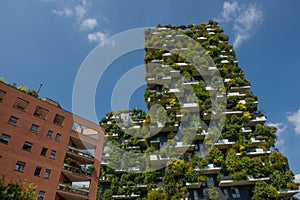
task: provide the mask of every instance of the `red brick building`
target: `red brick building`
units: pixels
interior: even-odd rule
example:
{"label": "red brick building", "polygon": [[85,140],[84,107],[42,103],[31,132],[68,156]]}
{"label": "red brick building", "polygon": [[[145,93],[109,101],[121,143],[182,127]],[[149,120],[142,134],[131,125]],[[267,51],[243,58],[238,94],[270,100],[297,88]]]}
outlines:
{"label": "red brick building", "polygon": [[75,116],[71,113],[62,109],[58,103],[46,98],[39,99],[25,93],[15,88],[4,83],[0,82],[0,175],[4,175],[6,183],[11,181],[33,183],[36,187],[36,192],[39,196],[39,200],[95,200],[97,191],[103,140],[103,135],[100,126],[77,116]]}

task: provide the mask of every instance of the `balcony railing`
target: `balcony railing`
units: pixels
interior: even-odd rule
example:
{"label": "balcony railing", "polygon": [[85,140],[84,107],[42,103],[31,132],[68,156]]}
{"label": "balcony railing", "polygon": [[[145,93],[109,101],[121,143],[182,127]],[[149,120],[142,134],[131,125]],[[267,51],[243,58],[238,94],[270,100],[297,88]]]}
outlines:
{"label": "balcony railing", "polygon": [[63,169],[68,171],[72,172],[86,176],[91,176],[92,174],[91,172],[87,171],[77,168],[70,166],[66,164],[64,164]]}
{"label": "balcony railing", "polygon": [[80,188],[76,188],[71,186],[69,186],[65,184],[58,184],[58,188],[56,189],[67,192],[81,195],[86,196],[90,195],[89,194],[89,190],[84,189]]}
{"label": "balcony railing", "polygon": [[94,159],[94,156],[89,153],[83,151],[69,146],[67,148],[68,151],[74,153],[83,157],[90,158],[90,159]]}

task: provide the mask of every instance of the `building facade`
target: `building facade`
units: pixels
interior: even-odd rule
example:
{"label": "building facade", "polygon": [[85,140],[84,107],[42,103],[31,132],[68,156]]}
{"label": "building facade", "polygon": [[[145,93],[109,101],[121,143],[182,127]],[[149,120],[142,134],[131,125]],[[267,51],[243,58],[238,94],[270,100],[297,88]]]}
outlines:
{"label": "building facade", "polygon": [[[298,192],[298,185],[293,182],[294,177],[287,160],[275,147],[276,135],[276,128],[264,125],[267,119],[264,113],[257,109],[258,99],[251,91],[250,83],[245,77],[243,71],[238,65],[234,49],[228,42],[228,36],[224,34],[217,22],[211,21],[199,25],[165,26],[159,26],[155,29],[149,29],[145,31],[145,62],[147,87],[144,95],[149,113],[147,114],[138,109],[108,113],[99,123],[105,128],[106,139],[103,157],[101,162],[100,185],[103,192],[102,199],[229,199],[236,200],[274,198],[289,199]],[[123,159],[133,155],[126,152],[145,154],[133,162]],[[116,154],[116,149],[121,149],[120,153]]]}
{"label": "building facade", "polygon": [[0,174],[4,176],[6,183],[11,182],[22,182],[31,183],[36,187],[36,191],[39,200],[89,200],[96,199],[100,166],[100,156],[102,152],[102,146],[103,138],[99,125],[93,123],[62,109],[58,103],[46,98],[37,98],[0,81]]}

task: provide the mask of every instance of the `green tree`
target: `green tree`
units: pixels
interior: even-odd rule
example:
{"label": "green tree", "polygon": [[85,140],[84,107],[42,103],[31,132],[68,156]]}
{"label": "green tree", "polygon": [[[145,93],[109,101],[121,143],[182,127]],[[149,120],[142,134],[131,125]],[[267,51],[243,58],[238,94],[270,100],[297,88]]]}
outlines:
{"label": "green tree", "polygon": [[178,196],[179,196],[179,193],[177,188],[176,181],[172,172],[172,170],[168,169],[166,169],[166,173],[164,177],[165,193],[167,194],[168,198],[169,199],[173,199]]}
{"label": "green tree", "polygon": [[275,199],[279,196],[278,195],[276,188],[274,186],[270,185],[263,181],[258,181],[256,184],[254,189],[253,192],[254,196],[253,194],[252,200],[260,200]]}
{"label": "green tree", "polygon": [[5,184],[4,178],[3,176],[0,180],[0,194],[1,200],[35,200],[37,197],[34,190],[35,190],[35,187],[31,184],[15,182],[10,182],[12,183]]}
{"label": "green tree", "polygon": [[163,190],[160,188],[156,190],[150,190],[147,195],[147,200],[163,200],[164,198]]}

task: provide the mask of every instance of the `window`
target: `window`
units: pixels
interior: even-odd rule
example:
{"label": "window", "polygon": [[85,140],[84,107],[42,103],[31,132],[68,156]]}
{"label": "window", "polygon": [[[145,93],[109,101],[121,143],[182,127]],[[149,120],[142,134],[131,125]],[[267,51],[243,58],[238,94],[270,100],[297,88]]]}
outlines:
{"label": "window", "polygon": [[226,199],[227,199],[231,198],[229,197],[228,190],[226,189],[222,190],[224,191],[224,195]]}
{"label": "window", "polygon": [[44,191],[40,191],[38,196],[38,200],[43,200],[44,198],[45,192]]}
{"label": "window", "polygon": [[20,98],[17,98],[15,102],[14,107],[21,110],[25,110],[29,104],[29,102]]}
{"label": "window", "polygon": [[41,171],[41,167],[39,166],[37,166],[34,173],[34,176],[39,176]]}
{"label": "window", "polygon": [[231,188],[232,193],[232,197],[235,198],[240,198],[240,196],[239,189],[237,188]]}
{"label": "window", "polygon": [[53,159],[55,158],[56,152],[55,150],[52,150],[50,154],[50,158]]}
{"label": "window", "polygon": [[27,141],[26,140],[23,146],[23,150],[31,151],[33,144]]}
{"label": "window", "polygon": [[9,124],[16,125],[19,119],[17,117],[11,116],[8,122]]}
{"label": "window", "polygon": [[23,172],[25,167],[26,163],[18,161],[17,162],[15,168],[16,171]]}
{"label": "window", "polygon": [[39,117],[43,119],[46,119],[47,116],[49,111],[41,107],[37,106],[33,115]]}
{"label": "window", "polygon": [[56,141],[60,141],[61,137],[61,134],[57,133],[55,139]]}
{"label": "window", "polygon": [[54,119],[53,123],[57,125],[62,126],[63,122],[65,118],[64,117],[57,114],[56,115]]}
{"label": "window", "polygon": [[50,169],[46,169],[44,174],[44,178],[49,178],[51,171]]}
{"label": "window", "polygon": [[39,126],[38,126],[34,124],[33,123],[30,129],[31,132],[37,133],[38,132]]}
{"label": "window", "polygon": [[46,156],[47,152],[48,149],[44,147],[43,147],[41,152],[41,156]]}
{"label": "window", "polygon": [[0,142],[7,144],[8,144],[8,142],[11,136],[7,135],[3,133],[2,134],[0,138]]}
{"label": "window", "polygon": [[206,178],[207,186],[210,187],[214,186],[214,181],[213,177],[208,177]]}
{"label": "window", "polygon": [[49,130],[47,134],[48,139],[49,138],[52,138],[53,132],[54,131]]}
{"label": "window", "polygon": [[5,91],[1,90],[0,91],[0,101],[1,103],[6,93]]}

